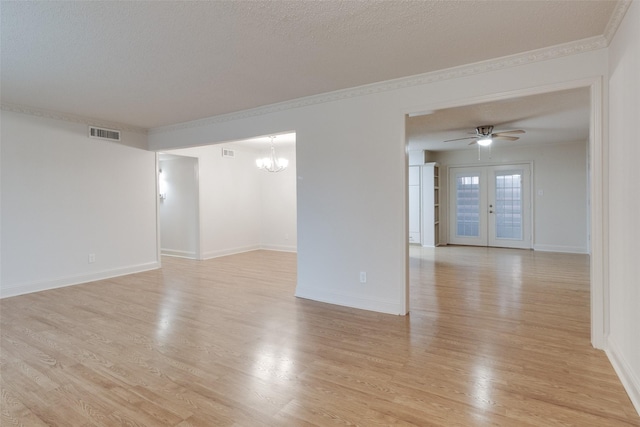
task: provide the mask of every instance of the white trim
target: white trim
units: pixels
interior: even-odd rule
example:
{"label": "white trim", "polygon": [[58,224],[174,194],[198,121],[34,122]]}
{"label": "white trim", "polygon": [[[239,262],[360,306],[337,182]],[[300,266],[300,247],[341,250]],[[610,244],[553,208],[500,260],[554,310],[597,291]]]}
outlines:
{"label": "white trim", "polygon": [[160,263],[156,261],[152,262],[146,263],[126,267],[92,273],[82,274],[37,282],[27,283],[7,286],[3,286],[0,290],[0,298],[4,298],[70,286],[132,274],[156,269],[160,268]]}
{"label": "white trim", "polygon": [[161,255],[164,256],[169,256],[182,258],[197,259],[197,255],[196,253],[192,251],[174,250],[175,249],[162,248],[161,251]]}
{"label": "white trim", "polygon": [[[202,119],[149,129],[149,135],[158,134],[232,121],[330,102],[411,87],[484,73],[577,54],[607,48],[608,42],[603,35],[593,37],[567,43],[488,60],[411,76],[305,97],[236,112],[214,116]],[[419,111],[431,111],[437,108],[411,108],[407,114]],[[448,107],[439,105],[438,109]]]}
{"label": "white trim", "polygon": [[[436,103],[415,105],[411,107],[405,107],[402,111],[403,114],[408,115],[413,111],[418,110],[438,110],[469,106],[497,101],[501,101],[533,95],[537,95],[573,89],[584,88],[589,88],[601,80],[602,76],[592,77],[533,87],[511,91],[495,93],[467,98],[458,99]],[[475,165],[483,165],[483,163],[472,164]],[[572,143],[577,141],[567,142]]]}
{"label": "white trim", "polygon": [[240,247],[221,250],[213,251],[201,252],[201,260],[205,260],[210,259],[243,253],[262,249],[260,245],[250,245],[248,246]]}
{"label": "white trim", "polygon": [[618,29],[623,19],[625,14],[632,2],[632,0],[619,0],[616,2],[616,6],[606,27],[603,35],[607,42],[607,46],[609,45]]}
{"label": "white trim", "polygon": [[590,83],[591,101],[589,151],[589,176],[590,190],[589,194],[590,242],[591,261],[590,265],[591,325],[591,343],[596,348],[604,350],[608,333],[609,315],[609,293],[607,272],[608,268],[608,240],[607,219],[608,196],[606,191],[608,179],[608,143],[604,129],[605,125],[603,88],[602,77],[598,77]]}
{"label": "white trim", "polygon": [[194,157],[196,158],[193,174],[194,172],[195,190],[196,198],[195,207],[195,211],[197,216],[195,222],[195,247],[195,259],[202,259],[202,240],[203,238],[201,232],[202,228],[202,213],[201,202],[202,194],[201,196],[200,175],[200,157]]}
{"label": "white trim", "polygon": [[297,253],[297,248],[296,246],[284,245],[260,245],[259,249],[262,250],[275,251],[280,252],[284,252]]}
{"label": "white trim", "polygon": [[161,267],[161,235],[160,212],[160,201],[159,192],[160,194],[159,175],[160,168],[159,161],[159,153],[155,152],[155,183],[156,187],[155,190],[156,198],[155,196],[156,224],[156,259]]}
{"label": "white trim", "polygon": [[[142,264],[87,274],[82,274],[37,282],[0,287],[0,299],[12,297],[37,292],[44,291],[98,281],[162,268],[160,260]],[[239,248],[223,251],[211,252],[207,253],[209,259],[215,258],[259,250],[277,251],[281,252],[298,253],[295,247],[277,247],[257,246]],[[175,253],[162,253],[162,256],[170,256],[183,258],[196,259],[192,256],[184,256],[193,252],[177,251],[172,251]]]}
{"label": "white trim", "polygon": [[540,244],[534,244],[532,248],[536,251],[545,252],[572,253],[579,254],[589,254],[588,250],[584,247],[572,246],[550,245]]}
{"label": "white trim", "polygon": [[402,221],[401,229],[402,233],[396,236],[399,246],[404,248],[402,255],[404,268],[397,280],[400,285],[397,287],[398,295],[398,301],[400,301],[399,314],[406,315],[410,313],[411,306],[410,303],[410,290],[411,286],[410,279],[410,249],[407,237],[409,233],[409,142],[406,136],[406,115],[403,113],[395,115],[400,122],[398,128],[400,132],[398,135],[399,140],[404,144],[403,163],[404,161],[403,189],[404,203],[403,201],[404,215],[401,217]]}
{"label": "white trim", "polygon": [[631,366],[622,355],[623,354],[615,341],[609,337],[608,340],[608,346],[605,351],[615,371],[623,385],[631,401],[640,416],[640,379],[634,375],[634,372]]}
{"label": "white trim", "polygon": [[259,250],[263,250],[270,251],[280,252],[297,253],[297,246],[271,245],[250,245],[248,246],[240,247],[221,250],[204,252],[202,258],[198,258],[201,260],[204,260],[216,258]]}
{"label": "white trim", "polygon": [[316,289],[303,289],[297,287],[295,295],[296,297],[315,301],[325,303],[365,310],[395,315],[405,315],[403,304],[390,303],[385,300],[372,299],[356,296],[323,291]]}

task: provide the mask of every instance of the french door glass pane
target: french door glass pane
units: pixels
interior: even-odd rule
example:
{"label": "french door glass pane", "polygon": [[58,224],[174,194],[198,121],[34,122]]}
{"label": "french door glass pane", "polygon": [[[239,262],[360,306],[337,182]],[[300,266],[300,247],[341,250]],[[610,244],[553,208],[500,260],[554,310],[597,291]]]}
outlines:
{"label": "french door glass pane", "polygon": [[473,237],[479,237],[480,195],[479,176],[458,176],[456,180],[456,210],[456,227],[458,236]]}
{"label": "french door glass pane", "polygon": [[522,190],[521,185],[522,181],[522,177],[521,173],[506,172],[504,173],[499,172],[496,176],[495,210],[496,232],[496,237],[503,239],[522,239],[522,232],[523,228],[522,219]]}

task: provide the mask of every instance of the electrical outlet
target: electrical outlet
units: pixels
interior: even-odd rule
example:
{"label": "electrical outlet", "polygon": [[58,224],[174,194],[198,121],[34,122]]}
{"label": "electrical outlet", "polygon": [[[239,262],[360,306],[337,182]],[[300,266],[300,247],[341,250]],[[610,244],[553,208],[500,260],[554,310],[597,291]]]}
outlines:
{"label": "electrical outlet", "polygon": [[96,261],[96,257],[94,253],[90,253],[89,255],[88,253],[88,263],[94,263]]}
{"label": "electrical outlet", "polygon": [[360,283],[366,283],[367,281],[367,279],[366,272],[362,271],[364,272],[360,272]]}

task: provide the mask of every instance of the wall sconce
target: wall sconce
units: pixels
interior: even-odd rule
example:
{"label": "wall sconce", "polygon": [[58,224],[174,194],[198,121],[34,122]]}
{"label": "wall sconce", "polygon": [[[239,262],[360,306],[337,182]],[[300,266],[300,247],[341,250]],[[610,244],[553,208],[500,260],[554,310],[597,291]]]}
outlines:
{"label": "wall sconce", "polygon": [[159,196],[160,200],[165,200],[167,196],[167,186],[166,179],[163,173],[162,169],[160,169],[159,172]]}

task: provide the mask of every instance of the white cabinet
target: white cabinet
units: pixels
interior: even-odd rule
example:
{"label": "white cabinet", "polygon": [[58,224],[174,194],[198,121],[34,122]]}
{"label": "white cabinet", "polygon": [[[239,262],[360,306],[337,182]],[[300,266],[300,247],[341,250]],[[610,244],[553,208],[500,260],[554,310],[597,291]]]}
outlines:
{"label": "white cabinet", "polygon": [[422,168],[422,226],[422,245],[432,247],[440,245],[440,166],[436,163],[427,163]]}
{"label": "white cabinet", "polygon": [[409,187],[408,191],[409,199],[409,243],[421,244],[421,166],[409,166]]}

